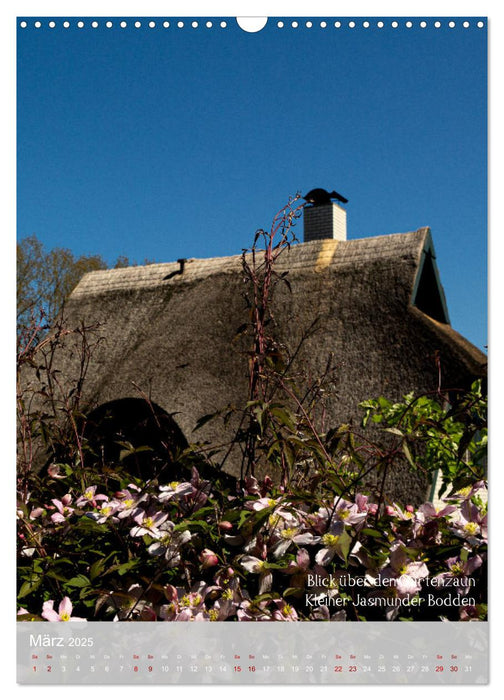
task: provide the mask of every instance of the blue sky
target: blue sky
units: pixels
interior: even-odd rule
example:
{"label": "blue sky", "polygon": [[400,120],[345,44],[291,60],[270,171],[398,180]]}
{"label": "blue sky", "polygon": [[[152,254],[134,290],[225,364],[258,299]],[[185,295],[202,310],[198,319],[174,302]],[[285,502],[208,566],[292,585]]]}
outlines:
{"label": "blue sky", "polygon": [[407,231],[428,225],[432,231],[453,327],[479,347],[486,345],[487,230],[486,147],[486,26],[480,30],[472,17],[468,29],[455,16],[453,29],[443,17],[439,29],[430,16],[424,29],[416,17],[409,29],[404,16],[395,29],[387,17],[381,29],[371,17],[369,27],[348,28],[348,18],[337,30],[330,21],[324,30],[316,19],[312,28],[288,26],[279,29],[274,18],[257,34],[244,33],[231,18],[223,30],[214,18],[211,30],[204,25],[209,18],[185,18],[183,30],[170,18],[170,27],[148,28],[149,18],[141,18],[142,27],[134,28],[134,16],[123,30],[116,16],[109,30],[102,16],[95,30],[84,16],[84,28],[63,28],[61,18],[51,30],[44,16],[41,28],[18,29],[18,237],[35,233],[47,247],[62,246],[79,253],[98,253],[111,263],[120,254],[137,261],[236,254],[251,243],[256,228],[268,227],[272,216],[292,194],[316,187],[333,188],[348,197],[348,238]]}

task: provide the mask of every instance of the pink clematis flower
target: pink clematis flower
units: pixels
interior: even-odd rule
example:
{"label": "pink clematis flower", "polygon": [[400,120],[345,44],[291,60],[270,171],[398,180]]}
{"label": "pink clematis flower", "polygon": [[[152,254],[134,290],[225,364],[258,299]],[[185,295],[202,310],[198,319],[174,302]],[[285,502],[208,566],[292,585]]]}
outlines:
{"label": "pink clematis flower", "polygon": [[57,523],[61,523],[66,521],[71,515],[75,510],[68,505],[72,502],[72,498],[70,494],[66,494],[61,500],[56,499],[52,499],[52,503],[56,506],[57,512],[51,515],[52,522]]}
{"label": "pink clematis flower", "polygon": [[471,545],[476,545],[487,541],[487,513],[483,514],[476,505],[466,500],[463,504],[459,512],[452,522],[453,531],[457,534],[463,536]]}
{"label": "pink clematis flower", "polygon": [[309,545],[316,544],[321,539],[317,536],[314,536],[310,531],[303,531],[302,525],[294,525],[282,528],[276,531],[276,541],[271,550],[274,557],[278,559],[286,553],[292,544],[299,545]]}
{"label": "pink clematis flower", "polygon": [[115,494],[119,504],[117,516],[120,519],[124,519],[132,515],[135,510],[139,507],[140,503],[144,502],[147,498],[147,494],[141,494],[139,488],[132,484],[128,484],[128,488]]}
{"label": "pink clematis flower", "polygon": [[114,522],[118,522],[118,518],[114,515],[120,507],[120,502],[112,500],[112,501],[103,502],[98,512],[91,512],[84,514],[99,524],[103,524],[110,518]]}
{"label": "pink clematis flower", "polygon": [[452,513],[458,509],[455,505],[446,505],[442,508],[436,508],[431,502],[427,502],[418,507],[418,512],[422,514],[426,521],[442,518]]}
{"label": "pink clematis flower", "polygon": [[156,541],[148,547],[148,552],[154,556],[164,556],[167,561],[169,566],[174,567],[181,561],[181,547],[191,540],[191,533],[187,530],[174,532],[174,523],[170,521],[166,520],[161,523],[157,529],[158,536]]}
{"label": "pink clematis flower", "polygon": [[245,571],[255,574],[259,574],[259,593],[260,595],[271,590],[273,575],[266,562],[253,556],[246,555],[241,558],[240,563]]}
{"label": "pink clematis flower", "polygon": [[83,495],[78,498],[75,505],[79,507],[84,506],[88,506],[97,507],[97,501],[108,501],[108,496],[101,494],[96,494],[97,486],[95,485],[86,489]]}
{"label": "pink clematis flower", "polygon": [[436,575],[432,580],[439,586],[453,586],[456,582],[455,589],[462,595],[466,595],[471,588],[469,578],[474,571],[482,565],[483,561],[479,554],[475,556],[464,561],[457,557],[452,557],[445,561],[449,571]]}
{"label": "pink clematis flower", "polygon": [[187,496],[193,494],[193,487],[191,483],[187,482],[171,482],[170,484],[163,486],[159,486],[160,494],[158,499],[160,503],[164,503],[170,500],[175,497]]}
{"label": "pink clematis flower", "polygon": [[278,599],[274,601],[278,609],[273,612],[273,619],[277,621],[297,621],[298,617],[297,612],[294,607],[287,603],[282,599]]}
{"label": "pink clematis flower", "polygon": [[69,598],[65,596],[59,604],[58,613],[54,609],[54,601],[51,600],[44,602],[43,607],[42,616],[50,622],[65,621],[86,621],[86,618],[71,617],[73,606]]}
{"label": "pink clematis flower", "polygon": [[158,527],[168,519],[168,515],[159,511],[157,512],[149,513],[139,508],[133,512],[133,520],[138,524],[130,530],[130,535],[133,537],[141,537],[145,535],[149,535],[157,540],[162,537],[162,532]]}
{"label": "pink clematis flower", "polygon": [[203,549],[198,558],[201,563],[201,568],[205,569],[214,567],[218,565],[218,558],[216,554],[211,550],[207,548]]}
{"label": "pink clematis flower", "polygon": [[381,578],[394,580],[396,590],[398,597],[405,597],[408,595],[414,595],[421,590],[421,581],[427,577],[429,573],[427,566],[424,562],[412,560],[405,551],[405,546],[402,541],[397,541],[390,547],[390,561],[389,566],[384,568],[380,573]]}
{"label": "pink clematis flower", "polygon": [[323,546],[315,555],[315,562],[321,566],[325,566],[332,561],[337,554],[342,558],[343,558],[340,539],[345,530],[344,522],[337,521],[332,523],[330,531],[322,535],[319,539]]}

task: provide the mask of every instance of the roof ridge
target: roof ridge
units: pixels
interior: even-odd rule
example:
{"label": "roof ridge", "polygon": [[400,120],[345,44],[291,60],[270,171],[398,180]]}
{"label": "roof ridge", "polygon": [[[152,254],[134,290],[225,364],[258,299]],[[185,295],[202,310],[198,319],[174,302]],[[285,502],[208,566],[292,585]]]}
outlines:
{"label": "roof ridge", "polygon": [[[320,271],[329,267],[340,267],[363,264],[373,259],[397,259],[412,258],[418,263],[426,235],[430,235],[430,228],[424,227],[411,232],[371,236],[343,241],[337,241],[338,245],[329,245],[328,239],[293,244],[278,260],[277,267],[280,271],[289,270],[293,272],[309,269]],[[207,278],[215,274],[231,274],[241,269],[242,254],[228,256],[220,256],[208,258],[189,258],[184,261],[183,269],[180,261],[99,270],[86,273],[72,292],[73,298],[91,294],[98,294],[129,289],[152,288],[175,285]]]}

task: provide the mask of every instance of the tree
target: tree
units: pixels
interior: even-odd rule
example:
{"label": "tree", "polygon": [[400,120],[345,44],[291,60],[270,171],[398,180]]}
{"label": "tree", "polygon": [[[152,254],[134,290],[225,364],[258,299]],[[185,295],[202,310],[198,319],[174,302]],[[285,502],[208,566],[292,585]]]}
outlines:
{"label": "tree", "polygon": [[[110,267],[100,255],[85,255],[75,256],[70,249],[57,247],[47,251],[35,234],[22,239],[17,246],[17,317],[18,329],[30,326],[33,316],[38,316],[41,311],[44,316],[44,323],[51,326],[66,300],[84,274],[91,271]],[[118,256],[114,267],[125,267],[131,264],[125,256]]]}

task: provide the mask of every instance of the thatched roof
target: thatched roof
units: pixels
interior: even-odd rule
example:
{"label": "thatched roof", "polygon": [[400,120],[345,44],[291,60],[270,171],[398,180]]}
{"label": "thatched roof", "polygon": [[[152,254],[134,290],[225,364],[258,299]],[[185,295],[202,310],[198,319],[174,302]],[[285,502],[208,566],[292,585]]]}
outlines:
{"label": "thatched roof", "polygon": [[[324,240],[294,245],[278,259],[277,271],[288,271],[291,288],[277,287],[274,309],[278,337],[291,348],[296,347],[304,331],[318,318],[317,331],[305,341],[297,359],[299,368],[307,369],[313,376],[324,371],[329,353],[333,353],[337,367],[336,396],[328,405],[327,426],[347,423],[359,416],[358,402],[382,395],[397,399],[410,390],[425,391],[436,389],[438,378],[435,356],[440,357],[444,386],[463,387],[485,372],[486,356],[450,327],[430,232],[424,227],[415,232],[344,241]],[[66,311],[69,323],[103,323],[100,332],[104,339],[91,361],[86,390],[97,404],[138,395],[133,383],[141,386],[156,404],[174,417],[187,440],[215,438],[215,424],[207,424],[196,436],[193,432],[197,419],[228,404],[242,405],[246,398],[247,366],[235,334],[246,318],[241,255],[232,257],[188,260],[181,275],[179,262],[100,271],[86,274],[71,295]],[[422,496],[426,484],[405,474],[397,475],[395,492]]]}

